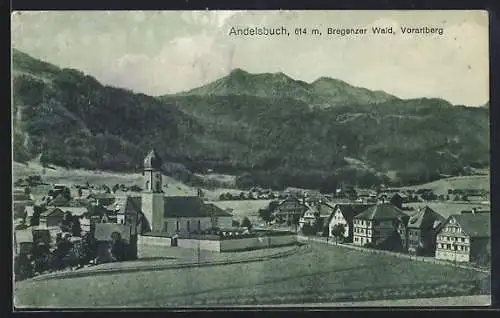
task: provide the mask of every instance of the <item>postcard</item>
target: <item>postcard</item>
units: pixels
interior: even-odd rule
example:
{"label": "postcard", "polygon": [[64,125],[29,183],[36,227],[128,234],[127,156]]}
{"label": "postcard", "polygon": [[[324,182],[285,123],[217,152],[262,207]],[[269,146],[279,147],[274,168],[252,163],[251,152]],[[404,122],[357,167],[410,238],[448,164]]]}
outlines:
{"label": "postcard", "polygon": [[490,158],[488,12],[479,11],[204,11],[19,11],[12,13],[12,193],[13,301],[15,309],[196,308],[248,308],[299,307],[303,308],[433,306],[488,306],[491,302]]}

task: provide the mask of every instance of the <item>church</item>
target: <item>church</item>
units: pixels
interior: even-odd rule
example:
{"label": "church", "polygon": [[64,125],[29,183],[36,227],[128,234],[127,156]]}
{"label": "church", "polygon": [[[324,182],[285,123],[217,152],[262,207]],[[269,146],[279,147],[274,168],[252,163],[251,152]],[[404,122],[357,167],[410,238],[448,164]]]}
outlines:
{"label": "church", "polygon": [[117,199],[108,209],[116,211],[119,223],[132,224],[138,234],[158,234],[164,236],[197,233],[214,228],[225,229],[232,227],[232,215],[213,204],[207,203],[197,196],[165,196],[161,170],[162,160],[154,149],[144,158],[144,190],[140,196],[129,196]]}

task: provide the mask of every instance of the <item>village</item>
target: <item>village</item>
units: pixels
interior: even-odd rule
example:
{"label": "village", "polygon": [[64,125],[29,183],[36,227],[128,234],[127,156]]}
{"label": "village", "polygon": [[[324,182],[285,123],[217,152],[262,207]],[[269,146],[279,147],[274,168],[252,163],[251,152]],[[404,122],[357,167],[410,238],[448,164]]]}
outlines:
{"label": "village", "polygon": [[[222,193],[218,201],[206,199],[200,188],[191,196],[168,196],[168,187],[163,183],[161,171],[162,160],[153,149],[144,159],[144,185],[128,187],[123,185],[103,186],[88,184],[54,184],[45,196],[36,199],[31,193],[32,189],[43,183],[39,175],[16,181],[13,195],[14,227],[15,279],[20,280],[52,272],[81,269],[101,264],[141,259],[141,250],[159,246],[166,255],[173,249],[193,249],[223,252],[262,249],[300,244],[306,238],[314,238],[321,242],[367,250],[377,250],[433,258],[437,260],[488,268],[490,260],[490,219],[489,192],[470,189],[449,189],[448,195],[436,195],[429,189],[397,189],[383,188],[368,190],[351,187],[339,188],[334,194],[324,194],[314,191],[290,188],[283,191],[266,190],[255,187],[238,195]],[[235,218],[237,208],[220,208],[220,202],[267,199],[268,204],[254,213],[258,218]],[[454,211],[445,213],[430,207],[432,202],[452,202]],[[472,208],[464,209],[459,202],[468,202]]]}

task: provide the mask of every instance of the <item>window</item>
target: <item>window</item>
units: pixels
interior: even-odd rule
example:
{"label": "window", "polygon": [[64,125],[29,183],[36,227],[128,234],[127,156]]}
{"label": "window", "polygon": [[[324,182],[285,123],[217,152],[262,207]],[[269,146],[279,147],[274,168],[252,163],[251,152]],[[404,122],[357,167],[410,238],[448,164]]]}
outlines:
{"label": "window", "polygon": [[451,249],[451,244],[446,244],[446,249]]}
{"label": "window", "polygon": [[190,222],[188,219],[187,224],[187,231],[190,232]]}
{"label": "window", "polygon": [[179,231],[179,222],[177,219],[176,224],[176,230]]}
{"label": "window", "polygon": [[466,251],[468,251],[468,247],[466,246],[464,246],[464,251],[468,252]]}
{"label": "window", "polygon": [[202,221],[198,220],[198,229],[200,232],[201,228],[201,222]]}

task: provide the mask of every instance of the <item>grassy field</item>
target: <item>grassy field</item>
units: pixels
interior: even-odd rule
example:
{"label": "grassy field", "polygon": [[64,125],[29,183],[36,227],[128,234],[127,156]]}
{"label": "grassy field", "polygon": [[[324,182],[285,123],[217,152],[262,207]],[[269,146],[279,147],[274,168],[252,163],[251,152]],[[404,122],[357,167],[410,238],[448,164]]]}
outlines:
{"label": "grassy field", "polygon": [[[24,164],[13,162],[13,180],[26,177],[30,175],[40,175],[45,183],[50,184],[34,187],[31,193],[37,198],[46,194],[53,184],[57,183],[68,184],[84,184],[88,181],[90,184],[103,185],[105,184],[111,187],[116,184],[123,184],[127,186],[137,185],[142,187],[143,181],[143,177],[141,173],[119,173],[103,171],[95,171],[80,169],[65,169],[60,167],[48,168],[43,168],[38,162],[31,162]],[[163,175],[163,181],[167,186],[164,191],[166,196],[185,196],[196,195],[196,189],[185,184],[168,176]],[[216,198],[227,189],[218,189],[216,190],[203,190],[208,198]]]}
{"label": "grassy field", "polygon": [[217,201],[212,203],[223,209],[232,208],[233,219],[242,221],[244,217],[248,217],[253,224],[262,222],[258,214],[258,210],[267,207],[272,200],[237,200],[233,201]]}
{"label": "grassy field", "polygon": [[149,272],[111,274],[106,276],[77,278],[31,282],[27,281],[17,283],[14,288],[15,306],[20,307],[78,307],[82,308],[95,307],[163,307],[182,306],[283,304],[307,302],[359,301],[366,299],[411,298],[412,293],[417,299],[421,290],[434,295],[426,297],[452,296],[453,291],[467,293],[467,288],[456,283],[482,279],[483,294],[488,294],[490,288],[488,275],[456,268],[428,263],[416,262],[384,255],[376,255],[330,246],[315,244],[308,251],[280,259],[251,263],[199,268],[191,268]]}
{"label": "grassy field", "polygon": [[489,174],[485,175],[466,176],[458,177],[454,177],[446,178],[434,181],[429,183],[413,186],[402,187],[405,189],[421,189],[419,188],[431,189],[438,195],[442,194],[446,195],[448,193],[448,189],[473,189],[490,190],[490,178]]}

